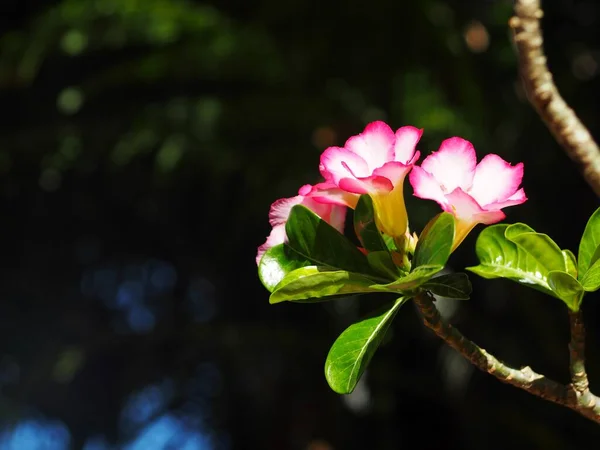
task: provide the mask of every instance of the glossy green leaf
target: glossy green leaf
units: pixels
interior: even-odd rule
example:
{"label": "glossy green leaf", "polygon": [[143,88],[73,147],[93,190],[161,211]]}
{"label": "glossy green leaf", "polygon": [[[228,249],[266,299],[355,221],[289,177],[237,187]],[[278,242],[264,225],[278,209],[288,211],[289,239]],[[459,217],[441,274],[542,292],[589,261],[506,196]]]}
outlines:
{"label": "glossy green leaf", "polygon": [[580,242],[578,256],[578,272],[580,279],[582,278],[594,262],[594,258],[597,260],[600,254],[597,250],[600,246],[600,208],[598,208],[592,215],[588,221]]}
{"label": "glossy green leaf", "polygon": [[328,270],[324,268],[315,266],[306,266],[298,269],[288,274],[276,287],[269,300],[272,305],[284,301],[293,301],[312,300],[319,301],[320,298],[341,295],[357,294],[371,292],[381,292],[381,290],[371,286],[375,285],[374,281],[362,275],[345,271],[333,270]]}
{"label": "glossy green leaf", "polygon": [[573,277],[567,273],[560,271],[550,271],[548,274],[548,280],[551,288],[561,300],[563,300],[572,311],[578,311],[584,292],[583,288],[579,282]]}
{"label": "glossy green leaf", "polygon": [[565,260],[562,251],[558,246],[548,235],[536,232],[527,225],[520,223],[516,223],[507,227],[505,231],[505,237],[510,241],[516,244],[537,260],[539,264],[545,267],[547,271],[555,270],[566,271]]}
{"label": "glossy green leaf", "polygon": [[269,249],[265,252],[260,261],[258,267],[258,272],[259,278],[264,286],[271,292],[287,274],[301,267],[307,266],[313,264],[301,255],[294,251],[288,246],[284,244],[280,244]]}
{"label": "glossy green leaf", "polygon": [[351,242],[334,228],[311,211],[302,205],[296,205],[292,209],[286,225],[286,232],[288,239],[288,244],[293,250],[315,262],[318,266],[326,266],[358,273],[373,274],[373,270],[368,263],[366,256]]}
{"label": "glossy green leaf", "polygon": [[575,278],[577,278],[577,263],[576,259],[574,255],[570,250],[566,249],[562,251],[566,272],[568,273]]}
{"label": "glossy green leaf", "polygon": [[582,285],[584,290],[588,292],[594,292],[600,288],[600,260],[597,260],[587,271],[581,280]]}
{"label": "glossy green leaf", "polygon": [[372,200],[369,195],[361,195],[357,203],[354,213],[354,230],[364,248],[369,251],[387,251],[388,249],[382,235],[376,226],[374,215],[374,210]]}
{"label": "glossy green leaf", "polygon": [[472,287],[468,277],[465,273],[449,273],[431,279],[422,285],[421,287],[439,296],[457,299],[468,300],[472,291]]}
{"label": "glossy green leaf", "polygon": [[450,213],[443,212],[434,217],[426,226],[419,237],[415,252],[413,263],[413,267],[429,265],[437,265],[444,266],[450,256],[455,232],[455,223],[454,218]]}
{"label": "glossy green leaf", "polygon": [[403,297],[396,300],[390,308],[383,313],[363,320],[348,327],[337,339],[332,346],[327,357],[325,365],[325,377],[330,387],[336,392],[342,394],[348,394],[352,392],[382,340],[398,310],[409,298]]}
{"label": "glossy green leaf", "polygon": [[358,201],[354,213],[354,228],[355,232],[363,246],[368,252],[367,259],[371,267],[383,276],[392,279],[396,278],[401,274],[392,259],[390,252],[381,234],[376,225],[374,217],[374,210],[372,200],[369,195],[362,195]]}
{"label": "glossy green leaf", "polygon": [[495,278],[507,278],[522,284],[539,290],[549,295],[556,296],[550,288],[547,278],[548,269],[526,251],[505,237],[505,232],[509,225],[500,224],[487,227],[480,234],[476,243],[476,253],[480,261],[480,265],[466,268],[470,271],[484,278],[490,279]]}
{"label": "glossy green leaf", "polygon": [[371,252],[367,254],[367,260],[372,268],[379,274],[384,277],[392,280],[398,278],[401,274],[400,270],[394,264],[390,254],[387,250],[383,251],[379,251]]}
{"label": "glossy green leaf", "polygon": [[426,265],[418,267],[408,274],[390,283],[374,285],[374,287],[382,290],[407,293],[413,291],[432,278],[434,275],[442,270],[444,266],[440,265]]}
{"label": "glossy green leaf", "polygon": [[[600,258],[600,244],[596,249],[590,261],[590,267],[597,262]],[[589,268],[588,269],[589,271]]]}

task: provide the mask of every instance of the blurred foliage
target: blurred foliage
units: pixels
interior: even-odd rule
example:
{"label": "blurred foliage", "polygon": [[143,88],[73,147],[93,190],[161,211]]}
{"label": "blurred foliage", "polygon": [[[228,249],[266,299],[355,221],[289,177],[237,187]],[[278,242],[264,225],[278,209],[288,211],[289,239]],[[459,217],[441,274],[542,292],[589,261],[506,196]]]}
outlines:
{"label": "blurred foliage", "polygon": [[[513,162],[525,161],[525,188],[531,201],[508,211],[508,222],[522,221],[554,237],[561,248],[574,248],[597,201],[527,103],[518,80],[516,61],[506,25],[512,6],[509,0],[321,2],[138,0],[5,0],[0,7],[0,98],[4,113],[0,128],[0,277],[0,386],[1,448],[254,449],[389,449],[407,446],[427,433],[427,448],[499,448],[519,442],[531,448],[562,449],[584,448],[600,436],[598,428],[575,414],[479,374],[424,330],[412,308],[403,308],[366,375],[350,397],[340,397],[329,390],[321,372],[329,345],[349,323],[377,306],[351,298],[324,305],[271,305],[256,276],[255,251],[268,233],[267,211],[273,199],[294,195],[300,185],[318,180],[317,159],[324,147],[341,144],[371,120],[384,119],[394,127],[410,124],[426,129],[419,147],[426,155],[448,136],[459,135],[472,141],[481,156],[492,151]],[[564,307],[507,282],[474,280],[474,293],[467,305],[440,301],[440,308],[469,336],[510,364],[526,364],[566,383],[568,327]],[[549,61],[559,88],[598,137],[599,6],[592,0],[545,2],[544,28]],[[593,388],[600,376],[598,311],[591,294],[585,309],[589,334],[589,371]],[[408,198],[411,225],[419,231],[437,207]],[[475,264],[474,232],[452,258],[453,269]]]}

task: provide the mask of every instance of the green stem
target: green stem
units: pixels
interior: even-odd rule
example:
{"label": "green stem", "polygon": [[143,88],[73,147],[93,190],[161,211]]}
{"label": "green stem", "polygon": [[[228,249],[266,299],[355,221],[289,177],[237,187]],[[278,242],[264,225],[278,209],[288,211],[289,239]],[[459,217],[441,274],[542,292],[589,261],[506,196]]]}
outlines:
{"label": "green stem", "polygon": [[[423,293],[414,298],[415,303],[421,314],[425,325],[479,369],[492,375],[501,381],[519,388],[544,399],[567,407],[600,424],[600,399],[592,394],[587,387],[587,376],[586,381],[587,394],[585,398],[589,403],[584,403],[574,387],[570,385],[566,386],[535,372],[528,366],[517,369],[511,367],[503,363],[484,349],[468,339],[457,329],[442,318],[434,304],[432,298],[429,294]],[[577,321],[578,326],[582,326],[581,322]],[[590,403],[593,398],[593,405]]]}

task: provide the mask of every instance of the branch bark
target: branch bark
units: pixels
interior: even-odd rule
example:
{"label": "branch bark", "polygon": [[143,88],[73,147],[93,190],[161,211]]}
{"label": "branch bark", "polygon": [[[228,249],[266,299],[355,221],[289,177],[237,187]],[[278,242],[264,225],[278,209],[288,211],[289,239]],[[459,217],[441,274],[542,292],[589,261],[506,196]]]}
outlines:
{"label": "branch bark", "polygon": [[509,22],[509,26],[514,30],[514,39],[518,52],[521,75],[530,102],[535,108],[555,138],[562,146],[570,158],[578,164],[586,181],[598,196],[600,196],[600,149],[587,129],[561,96],[555,84],[546,63],[546,57],[543,50],[543,41],[540,25],[540,20],[543,15],[539,0],[515,0],[515,15]]}
{"label": "branch bark", "polygon": [[[600,399],[590,392],[587,383],[587,375],[583,383],[580,366],[583,362],[583,345],[578,332],[571,344],[572,365],[576,361],[577,380],[581,382],[577,388],[576,383],[564,385],[533,371],[529,366],[516,369],[503,363],[487,351],[468,339],[457,329],[450,324],[443,320],[433,302],[432,298],[429,294],[423,293],[415,297],[414,301],[422,316],[425,325],[479,369],[494,376],[499,380],[524,390],[536,396],[569,408],[595,422],[600,424]],[[583,325],[580,318],[571,322],[576,324],[577,329],[583,331]]]}

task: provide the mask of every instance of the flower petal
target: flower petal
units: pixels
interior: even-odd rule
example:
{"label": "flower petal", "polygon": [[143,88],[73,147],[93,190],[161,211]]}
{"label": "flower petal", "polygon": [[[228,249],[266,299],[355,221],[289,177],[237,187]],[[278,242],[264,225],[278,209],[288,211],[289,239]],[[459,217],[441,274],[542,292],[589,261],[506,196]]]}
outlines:
{"label": "flower petal", "polygon": [[411,165],[406,165],[400,162],[392,161],[386,163],[381,167],[374,170],[373,175],[383,177],[389,180],[394,187],[403,182],[405,177],[410,171],[412,167]]}
{"label": "flower petal", "polygon": [[451,204],[452,210],[457,218],[473,223],[480,223],[489,224],[497,222],[503,219],[505,215],[501,210],[489,210],[482,208],[474,198],[460,188],[456,188],[452,193],[446,195],[447,200]]}
{"label": "flower petal", "polygon": [[357,154],[345,148],[337,147],[329,147],[321,155],[319,168],[321,173],[325,179],[338,185],[341,178],[348,177],[365,177],[371,175],[370,169],[364,159]]}
{"label": "flower petal", "polygon": [[439,184],[444,192],[449,193],[459,187],[466,191],[471,187],[476,165],[476,155],[473,146],[470,142],[458,137],[453,137],[443,141],[438,151],[431,154],[426,158],[421,165],[422,168],[433,176]]}
{"label": "flower petal", "polygon": [[339,185],[340,188],[351,193],[360,194],[365,194],[386,193],[392,191],[394,186],[389,179],[379,176],[374,175],[369,177],[355,178],[344,178],[340,180]]}
{"label": "flower petal", "polygon": [[485,205],[506,200],[517,191],[523,177],[523,163],[519,163],[513,167],[499,156],[494,154],[487,154],[476,167],[473,182],[469,192],[481,205]]}
{"label": "flower petal", "polygon": [[309,209],[338,230],[343,233],[343,229],[345,220],[346,207],[337,205],[318,202],[313,198],[309,197],[305,197],[301,204]]}
{"label": "flower petal", "polygon": [[477,202],[474,198],[460,188],[457,188],[445,196],[449,204],[451,205],[454,215],[462,219],[469,219],[474,215],[485,211]]}
{"label": "flower petal", "polygon": [[302,203],[304,197],[299,195],[291,198],[283,198],[275,201],[271,206],[269,213],[269,222],[273,227],[284,224],[287,220],[291,211],[292,207],[298,204]]}
{"label": "flower petal", "polygon": [[484,207],[489,210],[505,208],[506,207],[518,205],[523,203],[529,199],[526,196],[523,187],[514,194],[504,201],[496,202],[489,204]]}
{"label": "flower petal", "polygon": [[[343,190],[331,183],[323,182],[311,187],[310,191],[303,194],[312,198],[317,202],[321,203],[344,206],[354,209],[356,206],[359,196],[358,194],[351,193]],[[300,192],[301,196],[302,192]]]}
{"label": "flower petal", "polygon": [[[352,137],[347,140],[345,144],[345,148],[361,156],[366,163],[371,171],[394,159],[394,149],[395,135],[391,128],[384,122],[380,121],[375,121],[366,126],[365,130],[361,134]],[[358,175],[356,176],[365,176],[368,174]]]}
{"label": "flower petal", "polygon": [[394,160],[406,164],[410,162],[415,152],[415,148],[422,135],[423,130],[410,126],[405,126],[398,129],[395,134],[394,155]]}
{"label": "flower petal", "polygon": [[414,166],[409,176],[409,180],[414,190],[414,196],[424,199],[430,199],[436,201],[443,209],[448,203],[440,186],[436,179],[429,173],[418,166]]}
{"label": "flower petal", "polygon": [[278,245],[284,242],[286,238],[285,227],[285,223],[273,227],[265,243],[258,247],[256,259],[257,266],[259,264],[262,257],[265,252],[270,248],[276,245]]}

